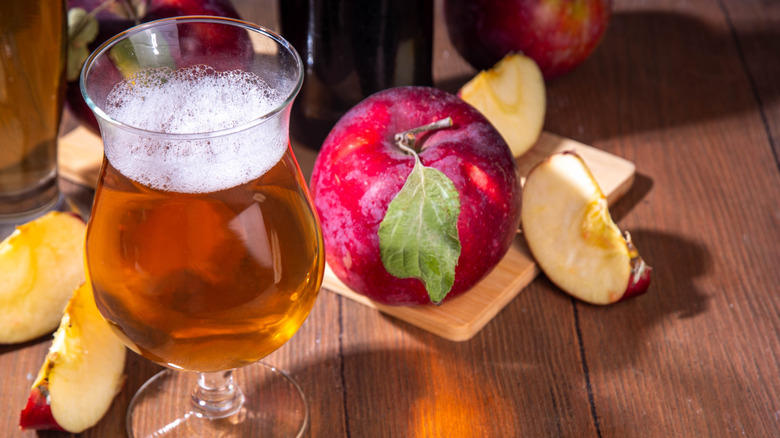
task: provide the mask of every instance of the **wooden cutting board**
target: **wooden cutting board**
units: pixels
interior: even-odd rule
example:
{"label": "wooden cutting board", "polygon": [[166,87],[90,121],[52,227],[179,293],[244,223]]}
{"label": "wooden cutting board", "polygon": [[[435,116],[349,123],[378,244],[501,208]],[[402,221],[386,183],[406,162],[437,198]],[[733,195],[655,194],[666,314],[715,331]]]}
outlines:
{"label": "wooden cutting board", "polygon": [[[471,290],[438,306],[402,307],[382,305],[352,291],[341,282],[326,265],[323,287],[357,302],[375,309],[452,341],[466,341],[476,334],[539,273],[539,269],[531,257],[522,236],[519,232],[508,252],[499,264],[479,283]],[[590,169],[611,204],[624,195],[634,182],[635,166],[631,162],[587,145],[554,134],[543,132],[537,144],[527,153],[518,159],[521,175],[526,175],[534,165],[550,154],[567,150],[573,150],[580,154]],[[60,172],[64,177],[89,187],[96,185],[102,159],[102,143],[100,138],[84,128],[80,126],[63,137],[60,142],[59,158]]]}
{"label": "wooden cutting board", "polygon": [[[371,300],[351,290],[339,280],[327,266],[323,286],[346,297],[452,341],[465,341],[477,334],[492,318],[541,272],[532,258],[522,235],[518,233],[506,255],[493,270],[471,290],[438,306],[406,307],[388,306]],[[573,150],[580,154],[592,172],[611,205],[629,190],[634,181],[635,167],[631,162],[587,145],[544,131],[533,149],[518,159],[521,175],[527,175],[534,165],[551,154],[567,150]]]}

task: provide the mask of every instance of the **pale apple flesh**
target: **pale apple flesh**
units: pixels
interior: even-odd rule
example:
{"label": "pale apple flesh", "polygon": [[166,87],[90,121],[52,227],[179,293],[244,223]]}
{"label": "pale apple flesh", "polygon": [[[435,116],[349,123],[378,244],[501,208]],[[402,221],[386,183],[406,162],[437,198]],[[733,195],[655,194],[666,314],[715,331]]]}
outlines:
{"label": "pale apple flesh", "polygon": [[537,141],[543,129],[546,107],[546,92],[544,79],[541,71],[534,60],[521,54],[514,53],[506,56],[491,69],[480,72],[459,90],[458,95],[477,109],[489,120],[507,142],[515,157],[519,157],[529,150]]}
{"label": "pale apple flesh", "polygon": [[524,184],[521,217],[523,232],[529,248],[540,268],[553,283],[572,296],[588,303],[603,305],[613,303],[645,292],[648,288],[652,269],[641,259],[628,234],[624,236],[609,214],[607,200],[584,161],[574,152],[564,152],[547,157],[530,171]]}
{"label": "pale apple flesh", "polygon": [[0,244],[0,271],[3,277],[0,283],[0,344],[18,343],[31,340],[51,332],[57,328],[64,308],[76,287],[85,280],[83,262],[86,225],[81,219],[69,213],[52,212],[20,226]]}
{"label": "pale apple flesh", "polygon": [[21,429],[52,429],[78,433],[94,425],[105,415],[115,396],[123,386],[126,348],[100,314],[95,304],[91,288],[87,282],[77,289],[68,303],[49,351],[32,386],[28,401],[20,416]]}

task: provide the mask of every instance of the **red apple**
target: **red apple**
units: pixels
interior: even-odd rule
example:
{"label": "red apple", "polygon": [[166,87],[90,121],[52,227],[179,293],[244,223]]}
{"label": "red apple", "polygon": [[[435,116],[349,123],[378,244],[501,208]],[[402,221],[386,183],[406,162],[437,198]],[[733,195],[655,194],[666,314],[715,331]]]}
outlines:
{"label": "red apple", "polygon": [[[238,28],[231,28],[220,25],[202,23],[181,29],[177,37],[182,51],[186,53],[190,64],[202,63],[207,64],[219,70],[230,70],[244,67],[243,62],[252,59],[248,56],[252,50],[246,33]],[[142,21],[144,22],[176,16],[189,15],[210,15],[234,18],[240,18],[229,0],[149,0],[149,9]],[[195,57],[203,57],[203,61],[198,61]],[[213,56],[217,54],[222,56]]]}
{"label": "red apple", "polygon": [[[334,273],[353,290],[383,304],[396,305],[417,305],[440,301],[466,292],[495,267],[509,248],[519,226],[521,189],[518,169],[509,147],[489,121],[470,105],[456,96],[431,87],[396,87],[372,95],[346,113],[328,135],[314,164],[310,187],[322,224],[328,262]],[[411,135],[409,130],[449,118],[452,124]],[[397,140],[414,137],[411,154],[408,143],[399,145]]]}
{"label": "red apple", "polygon": [[[98,127],[96,119],[84,101],[79,89],[78,78],[80,71],[90,52],[115,35],[133,26],[158,19],[184,15],[204,15],[240,18],[230,0],[68,0],[69,41],[66,101],[70,109],[80,122],[97,133]],[[233,35],[219,35],[206,28],[201,36],[209,41],[214,51],[225,52],[236,46]]]}
{"label": "red apple", "polygon": [[521,52],[537,62],[547,80],[563,75],[588,58],[602,38],[611,15],[611,0],[445,0],[445,19],[451,41],[459,53],[474,67],[481,70],[491,67],[509,52]]}

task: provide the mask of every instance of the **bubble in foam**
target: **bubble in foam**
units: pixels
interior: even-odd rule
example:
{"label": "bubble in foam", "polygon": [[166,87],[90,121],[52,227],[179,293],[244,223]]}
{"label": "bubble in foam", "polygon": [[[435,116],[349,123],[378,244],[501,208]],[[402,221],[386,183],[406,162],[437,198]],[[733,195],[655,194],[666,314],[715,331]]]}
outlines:
{"label": "bubble in foam", "polygon": [[142,70],[115,86],[107,98],[105,109],[107,114],[123,124],[148,131],[167,134],[145,135],[121,129],[114,129],[104,132],[105,153],[112,165],[129,178],[156,189],[189,193],[200,193],[222,190],[256,179],[270,169],[283,155],[287,146],[286,118],[275,115],[232,134],[189,136],[185,139],[175,134],[202,134],[238,127],[257,120],[281,105],[286,97],[271,87],[255,74],[241,71],[219,72],[208,66],[195,66],[174,71],[168,68]]}

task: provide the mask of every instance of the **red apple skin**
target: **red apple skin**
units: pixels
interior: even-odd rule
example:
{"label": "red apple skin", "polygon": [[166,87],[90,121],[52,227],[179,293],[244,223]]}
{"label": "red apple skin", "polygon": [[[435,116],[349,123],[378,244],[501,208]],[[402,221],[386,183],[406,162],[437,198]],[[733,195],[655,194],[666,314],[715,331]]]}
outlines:
{"label": "red apple skin", "polygon": [[57,423],[53,417],[49,403],[45,394],[46,390],[45,386],[39,386],[32,388],[26,405],[21,412],[19,423],[20,427],[25,430],[29,429],[42,430],[53,430],[64,431],[64,429]]}
{"label": "red apple skin", "polygon": [[389,204],[402,187],[414,164],[414,158],[400,150],[393,139],[395,134],[449,117],[453,119],[453,127],[429,132],[417,141],[421,163],[439,170],[452,180],[460,196],[461,210],[457,225],[462,248],[456,269],[454,285],[445,300],[464,293],[495,267],[511,245],[519,224],[521,191],[519,172],[508,146],[492,125],[475,109],[454,95],[430,87],[398,87],[379,92],[367,98],[344,115],[325,140],[314,166],[310,186],[315,205],[322,222],[327,261],[336,275],[351,289],[380,303],[391,305],[419,305],[432,303],[423,284],[419,279],[399,279],[388,273],[382,264],[377,231]]}
{"label": "red apple skin", "polygon": [[536,61],[548,81],[567,73],[590,56],[602,38],[611,16],[612,0],[444,0],[445,20],[450,38],[457,51],[474,67],[481,70],[490,68],[508,53],[521,52]]}
{"label": "red apple skin", "polygon": [[[241,47],[248,47],[244,43],[247,38],[246,33],[237,30],[233,32],[221,27],[217,30],[213,25],[199,25],[191,35],[179,35],[182,49],[189,49],[202,52],[204,56],[208,57],[219,52],[225,54],[224,58],[234,58],[245,59],[244,54],[233,53]],[[186,15],[206,15],[233,18],[239,18],[239,15],[229,0],[149,0],[149,10],[142,22],[171,17]],[[203,51],[200,47],[203,41],[208,42],[208,51]],[[213,65],[214,62],[212,58],[208,63],[217,68],[223,69]]]}
{"label": "red apple skin", "polygon": [[239,18],[237,11],[229,0],[148,0],[148,11],[143,20],[145,22],[163,18],[186,15],[209,15],[235,18]]}
{"label": "red apple skin", "polygon": [[632,260],[632,270],[628,285],[625,292],[618,301],[622,301],[634,297],[644,294],[648,289],[651,282],[652,274],[652,267],[648,266],[638,255],[636,258]]}
{"label": "red apple skin", "polygon": [[[95,16],[99,23],[99,31],[97,37],[89,46],[91,52],[113,36],[135,25],[159,19],[184,15],[203,15],[218,16],[239,19],[241,18],[230,0],[142,0],[132,2],[128,0],[68,0],[68,9],[79,7],[89,12],[99,7],[104,3],[111,2],[111,4],[98,12]],[[66,102],[72,114],[86,127],[95,133],[99,134],[98,122],[81,95],[78,79],[66,83]],[[217,35],[211,33],[202,36],[211,41],[216,41],[215,50],[223,52],[228,50],[230,45],[235,45],[235,35]],[[133,8],[132,4],[136,3],[137,7]]]}

